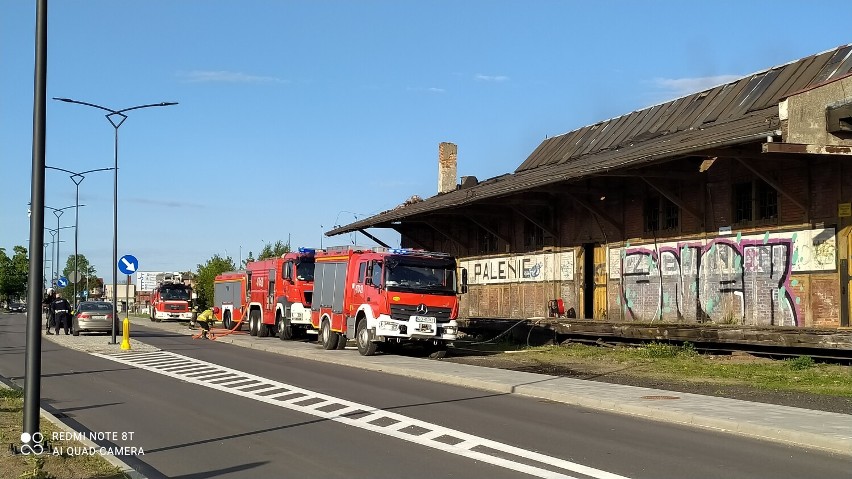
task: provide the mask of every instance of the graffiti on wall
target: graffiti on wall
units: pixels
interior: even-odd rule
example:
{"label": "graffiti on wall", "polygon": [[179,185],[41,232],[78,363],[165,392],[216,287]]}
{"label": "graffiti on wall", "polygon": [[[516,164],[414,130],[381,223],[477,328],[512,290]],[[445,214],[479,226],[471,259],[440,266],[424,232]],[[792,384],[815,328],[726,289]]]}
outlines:
{"label": "graffiti on wall", "polygon": [[794,293],[795,280],[790,275],[795,272],[835,270],[836,266],[836,240],[833,228],[791,232],[718,238],[705,240],[663,243],[610,249],[610,279],[620,280],[620,293],[617,303],[627,318],[642,321],[656,320],[698,322],[708,320],[718,323],[756,325],[799,326],[799,299]]}
{"label": "graffiti on wall", "polygon": [[460,266],[468,270],[468,284],[495,284],[525,282],[563,281],[572,281],[574,277],[574,250],[569,251],[521,255],[509,255],[487,258],[471,259],[460,261]]}

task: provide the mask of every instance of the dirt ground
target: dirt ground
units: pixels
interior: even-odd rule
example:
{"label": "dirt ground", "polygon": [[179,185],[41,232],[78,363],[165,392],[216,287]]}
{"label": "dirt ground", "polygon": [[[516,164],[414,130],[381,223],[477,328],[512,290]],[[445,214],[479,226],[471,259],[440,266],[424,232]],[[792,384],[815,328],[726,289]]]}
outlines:
{"label": "dirt ground", "polygon": [[[742,385],[717,384],[709,382],[663,379],[640,374],[622,366],[566,360],[551,364],[541,364],[536,361],[525,360],[512,354],[476,354],[451,351],[444,361],[543,374],[595,381],[652,388],[670,391],[691,393],[803,408],[847,414],[852,414],[852,398],[783,391],[766,390]],[[723,359],[734,362],[770,360],[747,355],[740,355]]]}

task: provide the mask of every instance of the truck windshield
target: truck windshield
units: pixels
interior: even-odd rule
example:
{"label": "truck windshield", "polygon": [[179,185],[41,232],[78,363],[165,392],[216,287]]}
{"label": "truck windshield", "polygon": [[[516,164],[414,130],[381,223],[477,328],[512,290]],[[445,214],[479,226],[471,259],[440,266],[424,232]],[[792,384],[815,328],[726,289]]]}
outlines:
{"label": "truck windshield", "polygon": [[385,262],[385,286],[390,291],[413,292],[428,294],[456,294],[456,273],[454,265],[444,262],[433,264],[425,262],[398,262],[389,260]]}
{"label": "truck windshield", "polygon": [[310,262],[303,261],[296,264],[296,276],[299,281],[313,282],[314,280],[315,262]]}
{"label": "truck windshield", "polygon": [[184,287],[170,287],[166,288],[161,288],[160,295],[163,300],[181,300],[188,301],[190,298],[190,293],[188,288]]}

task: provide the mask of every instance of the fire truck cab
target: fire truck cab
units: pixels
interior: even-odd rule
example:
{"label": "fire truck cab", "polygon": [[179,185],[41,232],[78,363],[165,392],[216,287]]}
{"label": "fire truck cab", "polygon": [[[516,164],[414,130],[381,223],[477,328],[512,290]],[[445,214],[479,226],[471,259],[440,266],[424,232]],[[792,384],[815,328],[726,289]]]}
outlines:
{"label": "fire truck cab", "polygon": [[150,321],[160,322],[165,319],[184,320],[192,320],[192,314],[191,306],[192,298],[192,288],[188,285],[184,284],[182,276],[177,273],[161,273],[156,276],[157,285],[151,295]]}
{"label": "fire truck cab", "polygon": [[318,340],[324,349],[343,349],[348,339],[356,339],[360,355],[372,356],[380,346],[391,346],[406,342],[420,342],[433,349],[432,354],[439,357],[445,355],[447,343],[457,339],[458,296],[455,258],[447,254],[406,249],[370,248],[348,246],[329,248],[316,254],[314,293],[311,315],[312,326],[319,331]]}
{"label": "fire truck cab", "polygon": [[248,315],[250,335],[264,337],[277,334],[281,340],[288,340],[312,332],[310,314],[314,276],[314,249],[300,248],[297,252],[288,253],[279,258],[250,262],[246,266],[248,289]]}

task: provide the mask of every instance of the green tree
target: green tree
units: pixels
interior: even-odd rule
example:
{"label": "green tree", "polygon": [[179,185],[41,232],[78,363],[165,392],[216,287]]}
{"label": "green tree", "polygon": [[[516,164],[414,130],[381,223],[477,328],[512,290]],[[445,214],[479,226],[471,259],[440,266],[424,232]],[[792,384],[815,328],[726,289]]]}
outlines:
{"label": "green tree", "polygon": [[26,294],[29,269],[29,260],[26,247],[21,246],[13,246],[14,253],[10,259],[4,248],[0,248],[0,297],[4,300],[12,300],[21,299]]}
{"label": "green tree", "polygon": [[[97,273],[95,267],[91,265],[85,255],[80,254],[77,261],[78,271],[80,275],[77,281],[77,287],[76,289],[78,293],[88,289],[87,285],[90,279],[96,278]],[[75,270],[75,256],[71,254],[68,258],[62,273],[64,277],[69,278],[69,284],[67,287],[62,290],[64,298],[72,299],[74,288],[73,283],[70,279],[73,275],[72,274]]]}
{"label": "green tree", "polygon": [[272,244],[266,243],[263,248],[258,257],[258,260],[260,260],[280,257],[283,255],[290,252],[290,245],[284,243],[280,240]]}
{"label": "green tree", "polygon": [[196,304],[199,309],[205,309],[213,305],[214,280],[216,276],[222,273],[235,270],[236,268],[232,258],[229,256],[224,258],[216,254],[205,263],[197,265],[197,270],[195,274],[195,291],[197,295]]}

